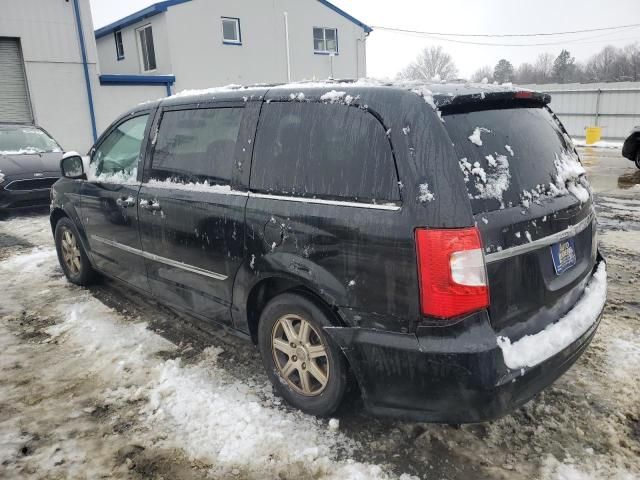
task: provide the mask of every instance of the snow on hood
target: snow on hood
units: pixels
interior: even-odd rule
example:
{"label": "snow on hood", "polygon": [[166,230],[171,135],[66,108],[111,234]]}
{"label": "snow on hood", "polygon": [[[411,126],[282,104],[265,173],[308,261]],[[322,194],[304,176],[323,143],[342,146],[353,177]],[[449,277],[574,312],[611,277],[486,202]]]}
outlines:
{"label": "snow on hood", "polygon": [[18,153],[12,154],[2,153],[0,156],[0,169],[5,176],[19,175],[26,174],[48,172],[54,172],[58,173],[60,170],[60,161],[62,158],[62,152],[49,152],[36,154]]}

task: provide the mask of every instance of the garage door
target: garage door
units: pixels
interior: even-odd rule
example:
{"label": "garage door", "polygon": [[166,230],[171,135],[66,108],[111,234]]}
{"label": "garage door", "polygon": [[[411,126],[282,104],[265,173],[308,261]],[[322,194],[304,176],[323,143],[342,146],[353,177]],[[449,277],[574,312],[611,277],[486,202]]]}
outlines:
{"label": "garage door", "polygon": [[20,46],[18,39],[0,37],[0,122],[32,122],[32,118],[30,102],[26,82]]}

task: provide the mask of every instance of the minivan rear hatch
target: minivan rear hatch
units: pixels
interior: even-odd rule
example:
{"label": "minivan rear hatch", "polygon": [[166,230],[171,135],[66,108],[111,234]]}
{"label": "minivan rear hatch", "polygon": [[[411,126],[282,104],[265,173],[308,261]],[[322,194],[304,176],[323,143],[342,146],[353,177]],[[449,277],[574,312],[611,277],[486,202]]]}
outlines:
{"label": "minivan rear hatch", "polygon": [[489,308],[490,320],[495,330],[513,339],[538,332],[564,315],[580,297],[596,262],[595,222],[590,191],[583,169],[572,143],[557,118],[547,107],[548,96],[526,92],[491,93],[458,98],[440,105],[445,128],[454,145],[461,174],[464,178],[477,227],[480,231],[486,258],[491,303]]}

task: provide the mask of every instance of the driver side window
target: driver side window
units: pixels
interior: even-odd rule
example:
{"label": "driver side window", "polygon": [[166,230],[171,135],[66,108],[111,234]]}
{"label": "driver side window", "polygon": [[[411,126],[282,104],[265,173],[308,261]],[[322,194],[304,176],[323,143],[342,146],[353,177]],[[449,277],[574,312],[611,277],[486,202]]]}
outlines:
{"label": "driver side window", "polygon": [[89,180],[107,181],[112,180],[119,182],[130,181],[135,181],[137,177],[137,167],[149,115],[146,114],[127,120],[116,127],[103,141],[96,149],[92,157],[89,172]]}

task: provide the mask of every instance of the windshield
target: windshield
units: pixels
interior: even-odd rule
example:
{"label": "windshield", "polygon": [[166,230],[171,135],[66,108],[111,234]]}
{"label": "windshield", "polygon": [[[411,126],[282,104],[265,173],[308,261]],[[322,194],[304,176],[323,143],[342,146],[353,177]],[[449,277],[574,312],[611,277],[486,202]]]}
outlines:
{"label": "windshield", "polygon": [[491,109],[448,114],[444,116],[445,126],[453,142],[471,201],[474,213],[518,206],[527,208],[533,203],[539,203],[546,198],[572,193],[582,201],[589,200],[584,172],[571,143],[562,130],[559,124],[548,110],[542,107]]}
{"label": "windshield", "polygon": [[10,127],[0,127],[0,154],[8,155],[33,154],[52,152],[61,152],[61,148],[53,139],[40,129],[34,127],[20,126],[14,126]]}

